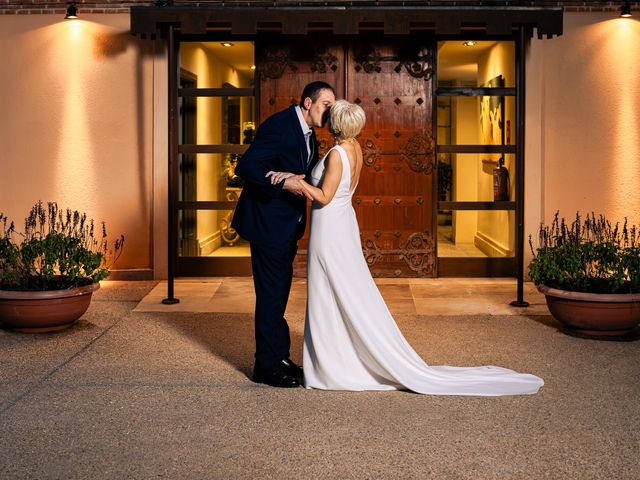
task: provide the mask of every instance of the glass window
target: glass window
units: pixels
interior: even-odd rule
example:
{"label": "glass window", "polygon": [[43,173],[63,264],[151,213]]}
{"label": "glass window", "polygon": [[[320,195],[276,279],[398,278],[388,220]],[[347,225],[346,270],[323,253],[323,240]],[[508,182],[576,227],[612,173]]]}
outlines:
{"label": "glass window", "polygon": [[[181,42],[180,47],[180,68],[179,119],[178,238],[179,256],[226,257],[250,257],[248,244],[240,238],[230,226],[234,211],[234,204],[238,199],[243,187],[243,182],[235,173],[235,166],[255,135],[256,125],[254,86],[254,42]],[[196,202],[224,202],[216,205],[199,204]],[[185,205],[180,202],[191,202]]]}
{"label": "glass window", "polygon": [[[481,87],[515,87],[515,41],[491,41],[451,40],[438,42],[438,87],[462,87],[466,86]],[[502,85],[498,84],[499,80],[493,80],[503,77]]]}
{"label": "glass window", "polygon": [[[476,41],[452,40],[438,43],[437,115],[438,229],[438,257],[513,257],[515,241],[515,123],[515,41]],[[484,88],[501,88],[500,94],[488,96]]]}
{"label": "glass window", "polygon": [[438,257],[511,258],[515,253],[515,231],[513,227],[515,216],[515,211],[459,210],[455,210],[446,217],[448,221],[440,221],[443,212],[438,212]]}
{"label": "glass window", "polygon": [[231,227],[231,222],[234,210],[207,210],[181,209],[179,213],[178,256],[223,257],[250,257],[249,243],[242,239]]}

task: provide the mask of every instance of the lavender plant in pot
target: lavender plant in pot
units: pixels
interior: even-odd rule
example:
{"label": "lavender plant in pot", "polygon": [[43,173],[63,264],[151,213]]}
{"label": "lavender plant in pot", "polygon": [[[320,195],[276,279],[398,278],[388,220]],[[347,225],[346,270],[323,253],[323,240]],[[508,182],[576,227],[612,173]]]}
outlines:
{"label": "lavender plant in pot", "polygon": [[626,217],[622,225],[618,223],[613,224],[602,215],[596,217],[593,213],[582,218],[578,212],[574,221],[568,225],[557,211],[551,225],[541,225],[538,232],[538,244],[535,249],[531,235],[528,240],[534,257],[529,266],[528,273],[546,299],[551,314],[563,324],[567,333],[597,338],[630,337],[640,321],[640,232],[635,225],[629,226]]}
{"label": "lavender plant in pot", "polygon": [[28,216],[25,220],[23,233],[16,230],[15,223],[0,213],[0,310],[0,325],[4,328],[27,332],[46,332],[60,330],[70,326],[85,313],[90,303],[92,293],[99,288],[99,282],[110,274],[108,263],[114,262],[122,252],[125,237],[121,236],[110,246],[104,222],[97,229],[93,220],[87,218],[86,214],[70,210],[62,211],[55,202],[51,202],[45,207],[41,201],[32,207]]}

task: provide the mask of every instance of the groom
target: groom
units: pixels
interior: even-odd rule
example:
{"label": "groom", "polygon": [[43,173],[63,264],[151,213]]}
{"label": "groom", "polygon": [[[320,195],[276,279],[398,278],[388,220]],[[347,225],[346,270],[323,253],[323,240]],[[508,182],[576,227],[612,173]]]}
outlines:
{"label": "groom", "polygon": [[[329,109],[335,100],[334,90],[328,83],[318,81],[308,84],[304,89],[299,104],[275,114],[262,123],[252,144],[239,161],[235,171],[246,182],[238,202],[231,226],[250,243],[256,303],[255,312],[255,328],[256,348],[253,381],[277,387],[299,387],[302,381],[303,371],[289,359],[290,343],[289,329],[284,316],[293,277],[293,263],[297,249],[297,242],[304,232],[306,223],[306,199],[311,197],[298,182],[309,173],[318,160],[318,143],[312,128],[324,127]],[[290,172],[294,174],[274,186],[266,176],[269,171]]]}

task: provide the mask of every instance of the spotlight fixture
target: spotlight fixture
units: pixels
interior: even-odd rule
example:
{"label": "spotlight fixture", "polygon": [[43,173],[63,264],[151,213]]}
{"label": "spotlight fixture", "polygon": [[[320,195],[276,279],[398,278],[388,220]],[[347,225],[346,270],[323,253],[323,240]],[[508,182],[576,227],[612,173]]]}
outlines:
{"label": "spotlight fixture", "polygon": [[67,19],[78,19],[76,3],[74,2],[70,2],[66,10],[66,14],[64,18]]}
{"label": "spotlight fixture", "polygon": [[628,0],[626,1],[624,1],[624,2],[620,9],[621,13],[620,14],[621,17],[627,18],[632,16],[631,12],[631,8]]}
{"label": "spotlight fixture", "polygon": [[235,44],[228,42],[221,42],[221,45],[224,47],[231,47]]}
{"label": "spotlight fixture", "polygon": [[467,41],[463,42],[463,45],[467,47],[471,47],[476,45],[477,42],[475,41],[469,40],[471,41]]}

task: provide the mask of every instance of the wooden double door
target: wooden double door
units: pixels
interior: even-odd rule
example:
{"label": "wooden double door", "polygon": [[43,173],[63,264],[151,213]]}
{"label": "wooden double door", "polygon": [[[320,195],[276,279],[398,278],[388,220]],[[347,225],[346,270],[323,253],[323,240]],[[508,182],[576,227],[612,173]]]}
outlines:
{"label": "wooden double door", "polygon": [[[433,130],[434,118],[433,111],[434,41],[409,37],[361,37],[346,39],[308,36],[295,39],[288,36],[256,42],[257,86],[260,121],[298,101],[304,86],[311,81],[322,80],[334,86],[337,97],[359,104],[366,112],[367,122],[359,138],[365,163],[354,198],[354,206],[358,218],[364,254],[373,276],[386,277],[436,277],[435,149]],[[297,275],[305,275],[307,239],[306,234],[300,243],[295,269]],[[330,134],[324,129],[316,129],[322,156],[333,144]]]}

